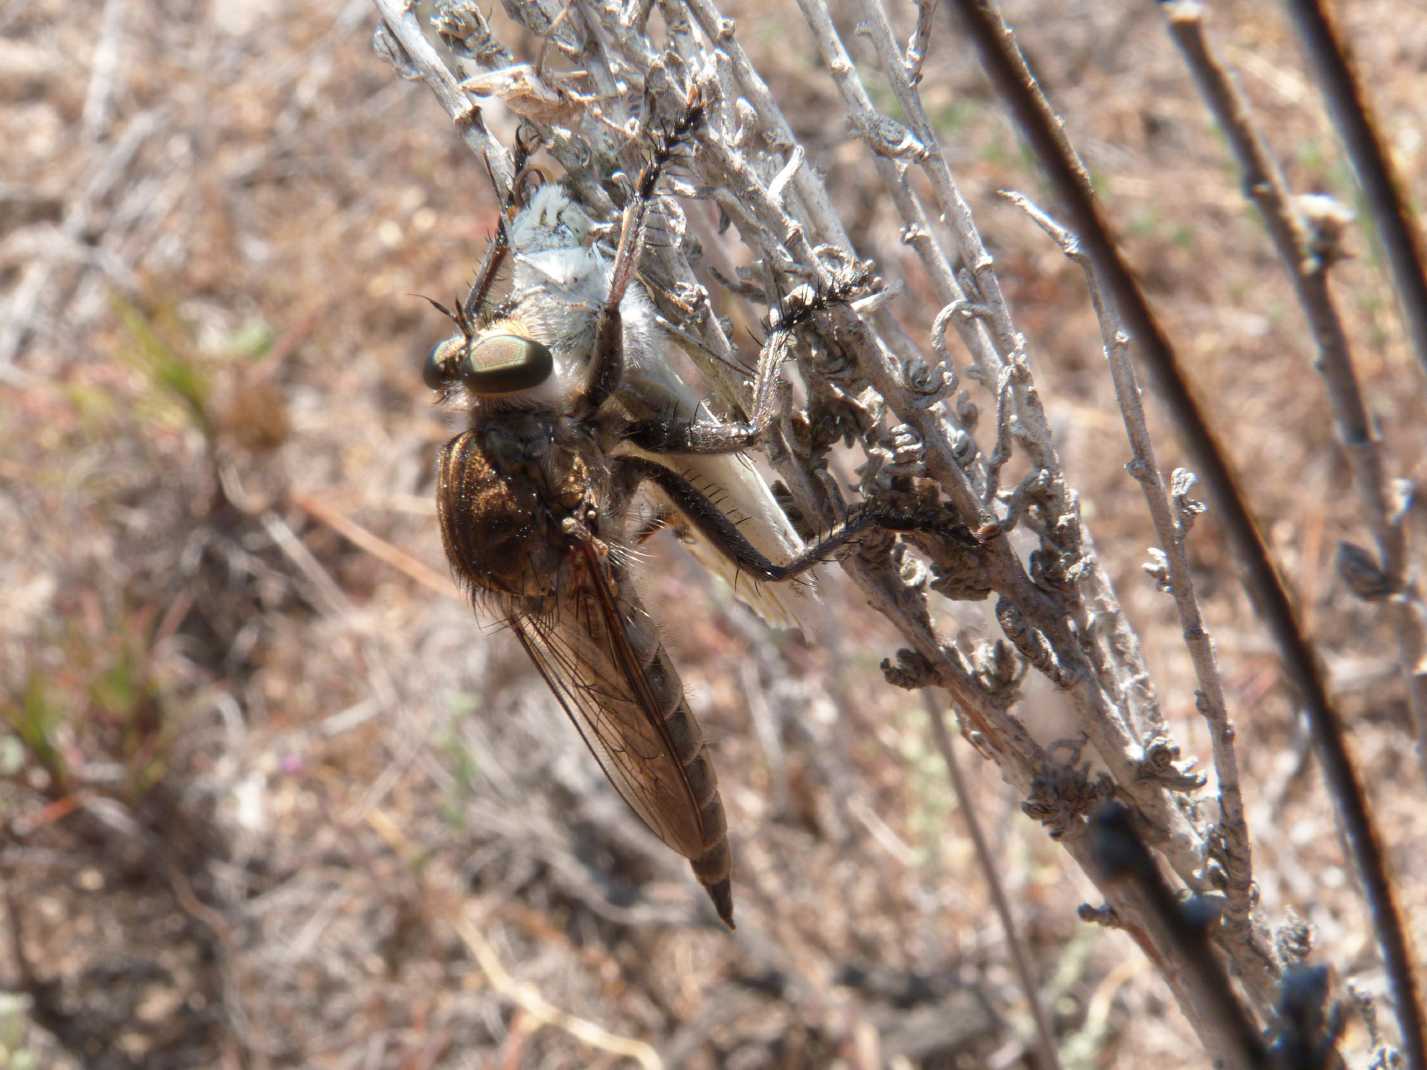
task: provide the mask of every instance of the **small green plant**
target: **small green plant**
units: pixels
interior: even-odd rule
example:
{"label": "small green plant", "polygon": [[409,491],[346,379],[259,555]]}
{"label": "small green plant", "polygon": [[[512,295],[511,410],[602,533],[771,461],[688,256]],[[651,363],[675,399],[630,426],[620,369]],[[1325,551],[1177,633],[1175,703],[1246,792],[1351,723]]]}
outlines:
{"label": "small green plant", "polygon": [[200,359],[185,348],[180,348],[167,341],[177,328],[176,318],[171,309],[151,315],[123,297],[115,296],[114,308],[127,334],[128,344],[119,349],[120,356],[144,375],[150,387],[150,401],[159,419],[171,419],[175,408],[211,439],[215,430],[210,407],[212,392],[211,374]]}
{"label": "small green plant", "polygon": [[42,672],[34,669],[28,676],[23,690],[15,700],[6,702],[3,708],[3,720],[14,734],[28,756],[48,776],[50,788],[57,794],[63,794],[68,780],[64,759],[57,739],[60,726],[64,720],[63,707],[52,698]]}
{"label": "small green plant", "polygon": [[0,993],[0,1070],[38,1070],[40,1064],[38,1055],[30,1049],[27,1043],[29,999],[14,993]]}

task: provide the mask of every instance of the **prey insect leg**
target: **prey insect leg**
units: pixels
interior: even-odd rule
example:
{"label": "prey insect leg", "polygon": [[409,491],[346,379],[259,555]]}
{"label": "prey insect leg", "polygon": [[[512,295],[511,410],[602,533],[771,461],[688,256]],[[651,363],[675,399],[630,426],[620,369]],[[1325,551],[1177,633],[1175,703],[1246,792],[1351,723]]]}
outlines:
{"label": "prey insect leg", "polygon": [[980,542],[964,525],[949,522],[927,510],[903,510],[870,500],[853,506],[846,518],[815,544],[782,565],[767,558],[740,533],[736,525],[705,494],[679,474],[653,461],[638,457],[623,457],[618,460],[614,475],[632,493],[641,482],[651,482],[658,486],[709,542],[741,568],[761,580],[776,582],[790,579],[815,566],[858,535],[873,528],[903,532],[919,531],[947,537],[972,546]]}
{"label": "prey insect leg", "polygon": [[[680,420],[675,413],[668,418],[634,421],[625,428],[627,440],[652,453],[713,454],[737,452],[755,445],[787,403],[788,385],[776,377],[776,367],[769,367],[767,374],[760,365],[751,419],[746,421],[700,420]],[[781,364],[781,359],[767,364]]]}

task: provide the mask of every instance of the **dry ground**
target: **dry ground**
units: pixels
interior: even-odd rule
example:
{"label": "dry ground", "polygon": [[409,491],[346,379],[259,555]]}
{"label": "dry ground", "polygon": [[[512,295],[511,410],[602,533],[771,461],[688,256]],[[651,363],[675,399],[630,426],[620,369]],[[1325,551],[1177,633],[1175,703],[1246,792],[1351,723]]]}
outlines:
{"label": "dry ground", "polygon": [[[715,749],[738,857],[739,933],[721,932],[682,862],[652,845],[610,791],[509,637],[478,626],[447,582],[432,510],[433,456],[450,429],[419,381],[419,359],[443,328],[415,291],[446,297],[467,279],[495,211],[484,176],[422,86],[401,81],[371,53],[369,3],[10,0],[0,5],[0,398],[0,801],[8,917],[0,947],[0,1004],[0,1065],[63,1067],[570,1067],[618,1065],[618,1037],[649,1043],[668,1066],[1028,1066],[1028,1018],[915,696],[885,686],[876,665],[897,643],[831,573],[812,643],[771,636],[671,547],[649,573],[647,593]],[[1332,675],[1420,945],[1427,948],[1427,812],[1388,634],[1333,574],[1337,539],[1366,540],[1291,295],[1152,5],[1017,0],[1007,6],[1237,462]],[[967,50],[939,14],[924,92],[998,263],[1094,535],[1143,637],[1168,714],[1187,752],[1208,754],[1170,604],[1140,572],[1149,535],[1079,276],[996,189],[1041,190]],[[1191,544],[1240,733],[1265,917],[1311,923],[1318,960],[1369,993],[1382,987],[1376,955],[1304,738],[1210,514]],[[1077,921],[1086,886],[996,775],[966,756],[1069,1066],[1204,1066],[1162,983],[1127,938]],[[866,163],[792,6],[733,3],[740,35],[824,169],[862,250],[907,285],[909,307],[932,302],[885,206],[858,195]],[[1297,189],[1356,195],[1276,5],[1219,3],[1213,25]],[[1427,477],[1423,376],[1407,351],[1369,234],[1355,229],[1338,279],[1363,378],[1399,476]],[[1425,196],[1427,23],[1385,0],[1341,6],[1401,173]],[[615,1038],[540,1023],[541,999]],[[1054,698],[1032,690],[1025,715],[1042,716]],[[1158,443],[1167,467],[1179,453],[1168,428]],[[1369,1044],[1355,1017],[1350,1047]]]}

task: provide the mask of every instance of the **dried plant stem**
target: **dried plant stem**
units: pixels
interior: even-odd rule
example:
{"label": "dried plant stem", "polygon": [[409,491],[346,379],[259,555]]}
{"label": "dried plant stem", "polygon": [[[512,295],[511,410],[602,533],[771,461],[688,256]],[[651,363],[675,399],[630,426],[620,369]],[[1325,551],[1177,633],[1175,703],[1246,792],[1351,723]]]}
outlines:
{"label": "dried plant stem", "polygon": [[922,69],[929,44],[932,20],[935,7],[933,0],[917,0],[917,22],[913,33],[908,43],[904,64],[908,79],[913,86],[920,83],[922,76]]}
{"label": "dried plant stem", "polygon": [[464,600],[462,592],[448,576],[438,572],[372,533],[329,504],[307,495],[294,495],[291,499],[292,504],[329,527],[364,551],[438,595],[460,601]]}
{"label": "dried plant stem", "polygon": [[1308,714],[1324,773],[1337,806],[1373,917],[1374,930],[1382,951],[1410,1066],[1427,1067],[1427,1053],[1411,951],[1368,804],[1346,746],[1339,717],[1329,700],[1314,654],[1299,628],[1295,611],[1230,468],[1182,374],[1174,350],[1121,257],[1100,214],[1084,170],[1010,36],[997,6],[987,0],[948,0],[961,17],[988,74],[1064,204],[1101,281],[1151,369],[1222,516],[1229,537],[1245,567],[1247,583],[1279,649],[1286,674]]}
{"label": "dried plant stem", "polygon": [[[161,107],[140,113],[130,119],[88,178],[82,190],[67,205],[60,231],[65,240],[77,242],[90,225],[99,206],[120,181],[150,136],[162,129],[169,117],[167,109]],[[48,300],[64,301],[55,297],[55,291],[64,291],[65,287],[56,286],[53,281],[61,266],[56,258],[43,257],[32,260],[26,267],[0,320],[0,381],[23,387],[31,378],[17,363],[35,328],[35,311]]]}
{"label": "dried plant stem", "polygon": [[[907,78],[881,0],[864,0],[862,27],[876,46],[884,70],[909,118],[920,148],[907,156],[922,163],[963,258],[974,273],[977,315],[952,318],[984,379],[1009,385],[1016,403],[1017,441],[1048,474],[1062,471],[1051,432],[1028,368],[1024,339],[1016,330],[967,205],[957,189],[916,91]],[[1133,693],[1149,724],[1161,723],[1147,671],[1135,648],[1106,642],[1099,649],[1103,664],[1116,666],[1116,674],[1089,672],[1070,688],[1082,726],[1122,786],[1157,826],[1157,840],[1183,879],[1192,883],[1203,856],[1203,844],[1169,801],[1162,785],[1137,775],[1134,763],[1143,752],[1113,694]],[[924,210],[907,186],[899,162],[887,152],[886,118],[877,112],[825,6],[813,0],[800,0],[800,6],[853,121],[873,150],[873,161],[900,211],[939,295],[952,308],[966,304],[968,296],[930,235]],[[1061,652],[1076,648],[1060,607],[1050,605],[1033,587],[1007,544],[994,546],[995,589],[1007,595]],[[928,468],[962,512],[974,515],[967,474],[956,463],[933,414],[900,403],[895,385],[872,378],[902,420],[915,427],[927,445]],[[1047,481],[1061,515],[1073,517],[1078,511],[1062,477]],[[1112,593],[1114,587],[1082,545],[1081,554],[1099,589]],[[1080,634],[1101,637],[1082,613],[1076,613]],[[1121,680],[1140,682],[1127,688]]]}
{"label": "dried plant stem", "polygon": [[[941,217],[951,229],[961,262],[969,266],[978,314],[954,319],[983,376],[1019,365],[1024,359],[1024,339],[1017,331],[972,214],[954,179],[911,76],[900,57],[889,18],[881,0],[861,0],[859,31],[871,39],[882,69],[910,123],[918,149],[910,154],[927,176]],[[803,6],[854,121],[877,155],[877,164],[903,216],[907,229],[947,307],[965,306],[971,299],[950,271],[938,245],[928,239],[926,213],[905,182],[903,166],[883,157],[873,133],[891,122],[875,111],[823,7],[809,2]],[[1103,643],[1100,652],[1115,668],[1102,676],[1117,683],[1137,723],[1163,728],[1163,721],[1137,644]],[[1050,429],[1029,375],[1020,370],[1005,377],[1015,399],[1021,443],[1031,452],[1036,463],[1058,471],[1059,466]],[[1114,603],[1113,586],[1098,565],[1092,562],[1090,582]],[[1007,452],[999,438],[986,494],[993,497],[998,459]],[[998,419],[998,437],[1009,430],[1009,419]],[[1066,499],[1061,504],[1067,510],[1074,508]]]}
{"label": "dried plant stem", "polygon": [[414,6],[404,0],[372,0],[383,21],[384,30],[401,50],[398,54],[386,49],[403,77],[418,77],[430,87],[454,122],[461,137],[477,156],[487,161],[500,188],[508,190],[513,179],[513,165],[508,149],[486,131],[479,107],[461,87],[423,31]]}
{"label": "dried plant stem", "polygon": [[[1094,911],[1095,916],[1127,932],[1136,942],[1170,989],[1176,1003],[1215,1065],[1238,1066],[1232,1059],[1236,1048],[1220,1020],[1221,994],[1207,991],[1193,965],[1180,958],[1172,942],[1166,939],[1157,907],[1131,883],[1115,881],[1102,871],[1091,836],[1084,826],[1078,826],[1061,840],[1063,846],[1104,897],[1108,910]],[[1082,906],[1082,917],[1088,909]]]}
{"label": "dried plant stem", "polygon": [[[896,150],[885,118],[877,110],[840,38],[825,5],[817,0],[800,0],[800,9],[813,32],[823,58],[841,94],[855,129],[860,131],[873,149],[873,161],[905,224],[907,240],[921,258],[941,302],[966,307],[973,303],[957,278],[952,265],[932,235],[931,223],[920,200],[905,181],[904,164],[890,154]],[[976,365],[990,382],[1003,365],[981,316],[956,316],[952,321]],[[908,152],[925,153],[928,146],[922,145]]]}
{"label": "dried plant stem", "polygon": [[[1008,538],[986,537],[966,562],[933,540],[911,537],[932,571],[893,557],[893,537],[869,537],[840,564],[910,646],[888,674],[901,686],[940,686],[951,692],[967,735],[1027,797],[1026,810],[1044,823],[1105,896],[1103,909],[1138,938],[1212,1055],[1233,1058],[1213,1004],[1147,913],[1152,907],[1130,886],[1100,879],[1083,818],[1095,801],[1113,793],[1131,802],[1143,834],[1188,888],[1206,894],[1218,888],[1210,860],[1232,861],[1230,921],[1215,933],[1259,1016],[1272,1014],[1277,964],[1258,936],[1247,906],[1251,874],[1223,708],[1222,685],[1204,686],[1215,724],[1224,826],[1207,835],[1177,793],[1197,788],[1197,778],[1177,768],[1147,669],[1081,519],[1076,494],[1066,479],[1032,373],[1026,339],[1017,331],[985,250],[916,91],[916,58],[900,49],[882,0],[857,0],[855,14],[908,125],[880,113],[824,2],[800,0],[800,7],[844,104],[943,308],[931,332],[932,366],[893,314],[887,297],[828,309],[798,354],[808,401],[767,436],[768,457],[809,525],[835,523],[844,508],[843,488],[830,474],[818,435],[852,436],[866,453],[862,493],[931,493],[980,529],[1020,528],[1039,541],[1029,569]],[[475,3],[450,3],[441,9],[440,33],[476,71],[463,88],[502,100],[566,170],[564,179],[601,219],[612,216],[617,172],[627,173],[638,147],[626,124],[634,112],[668,114],[696,86],[708,108],[696,151],[686,163],[752,254],[749,275],[731,289],[773,306],[792,284],[826,284],[860,261],[816,171],[713,0],[659,0],[621,7],[571,0],[557,34],[537,4],[507,9],[534,34],[560,50],[569,64],[523,65],[493,39]],[[690,247],[677,241],[646,249],[641,266],[672,302],[705,314],[681,319],[680,330],[715,360],[710,375],[734,398],[744,389],[717,361],[731,362],[736,353],[687,259]],[[1076,742],[1039,742],[1011,710],[1021,661],[1031,663],[1061,690],[1108,775],[1087,770]],[[997,596],[996,617],[1010,643],[963,650],[940,635],[928,607],[928,588],[958,597]],[[427,78],[464,133],[483,132],[478,106],[426,70],[425,52],[393,27],[386,49],[403,72]],[[973,437],[970,398],[956,395],[961,377],[943,338],[953,325],[970,359],[967,375],[995,400],[995,447],[985,455]],[[644,22],[656,2],[666,31],[659,48],[644,36]],[[1013,456],[1030,469],[1017,486],[1002,486]],[[1211,652],[1201,627],[1185,629],[1204,657]],[[1120,315],[1141,332],[1110,284],[1101,279]],[[390,0],[375,0],[388,19],[406,17]],[[925,183],[907,181],[913,166],[924,171]]]}
{"label": "dried plant stem", "polygon": [[[851,255],[851,247],[820,180],[806,167],[793,172],[793,186],[812,217],[805,223],[792,217],[735,150],[711,135],[704,140],[704,153],[713,173],[734,196],[727,207],[749,244],[762,250],[771,263],[817,264],[813,242],[836,245]],[[1024,770],[1035,770],[1045,757],[1019,724],[986,699],[965,665],[947,654],[947,649],[931,628],[921,596],[911,597],[900,582],[863,562],[851,560],[843,564],[879,610],[891,619],[935,669],[939,683],[953,691],[966,714],[1005,756],[1014,754]],[[916,428],[928,450],[928,465],[966,515],[977,516],[984,508],[961,466],[956,461],[934,412],[918,406],[891,357],[857,320],[844,325],[858,338],[860,352],[877,354],[866,370],[871,381],[897,414]],[[725,32],[730,25],[707,0],[696,0],[690,5],[702,28],[718,44],[719,55],[729,55],[736,81],[729,89],[747,92],[759,106],[758,117],[773,136],[794,145],[793,134],[735,40]],[[954,276],[935,247],[928,271],[955,286]],[[996,547],[1005,553],[1004,567],[1024,582],[1024,574],[1006,547]],[[794,488],[803,482],[784,464],[774,465]],[[804,12],[824,26],[826,12],[814,5]],[[966,302],[959,290],[953,295]]]}
{"label": "dried plant stem", "polygon": [[111,117],[120,67],[124,40],[123,28],[129,0],[106,0],[101,18],[99,42],[95,53],[91,76],[87,87],[82,115],[82,124],[85,136],[92,141],[99,141],[106,131]]}
{"label": "dried plant stem", "polygon": [[1169,30],[1206,102],[1224,133],[1243,174],[1243,187],[1263,218],[1279,258],[1288,275],[1317,350],[1316,365],[1327,389],[1335,422],[1362,505],[1365,521],[1376,541],[1389,620],[1397,636],[1400,663],[1417,732],[1418,759],[1427,779],[1427,642],[1417,608],[1421,600],[1409,574],[1404,511],[1393,506],[1381,448],[1361,392],[1345,333],[1327,277],[1335,248],[1313,249],[1309,227],[1295,204],[1281,172],[1255,126],[1246,101],[1210,49],[1203,30],[1203,5],[1196,0],[1181,0],[1163,7]]}
{"label": "dried plant stem", "polygon": [[1032,972],[998,868],[998,862],[987,841],[978,817],[976,804],[967,790],[941,704],[929,688],[922,691],[924,706],[931,724],[935,744],[942,757],[980,866],[1006,939],[1014,969],[1033,1018],[1039,1050],[1039,1061],[1044,1070],[1059,1070],[1060,1064],[1054,1036],[1039,994],[1039,986]]}
{"label": "dried plant stem", "polygon": [[[952,649],[939,641],[929,626],[925,608],[893,584],[877,583],[861,562],[843,564],[872,597],[873,606],[895,623],[936,675],[935,681],[950,690],[965,718],[1021,790],[1030,791],[1035,778],[1056,768],[1018,722],[986,699]],[[800,4],[855,124],[874,147],[873,161],[908,226],[907,232],[949,308],[973,308],[932,235],[924,213],[894,160],[876,151],[884,120],[875,110],[824,6],[808,0]],[[1189,881],[1204,857],[1204,847],[1159,785],[1140,778],[1131,756],[1141,753],[1106,691],[1087,676],[1074,681],[1071,693],[1086,731],[1124,788],[1155,821],[1157,842],[1168,851],[1180,876]],[[985,304],[976,304],[977,312],[952,318],[987,381],[1004,381],[1017,399],[1017,440],[1047,472],[1059,473],[1060,465],[1027,366],[1020,337],[1013,329],[987,330]],[[984,508],[968,473],[956,459],[936,411],[918,405],[880,344],[871,338],[854,349],[871,357],[863,371],[897,416],[916,429],[925,445],[928,471],[967,516]],[[993,585],[1025,609],[1059,650],[1074,650],[1062,613],[1034,588],[1004,539],[991,543]],[[1213,1024],[1167,948],[1156,947],[1135,903],[1118,889],[1101,887],[1118,915],[1141,935],[1207,1047],[1219,1050]],[[766,203],[766,190],[726,160],[722,172],[739,180],[730,187],[744,209],[761,218],[757,231],[765,236],[789,233],[799,236],[775,205]],[[1061,841],[1086,872],[1093,874],[1087,847],[1075,827]],[[1073,501],[1060,478],[1051,477],[1059,511],[1074,516]],[[1270,993],[1258,985],[1259,1006],[1266,1008]],[[1240,971],[1251,977],[1260,972],[1250,961]],[[984,254],[977,267],[989,273],[990,261]],[[846,325],[855,335],[867,329],[856,323]],[[1099,635],[1098,630],[1085,628],[1081,634]],[[1141,664],[1138,679],[1148,678]],[[783,249],[768,250],[776,259]],[[988,299],[984,287],[977,301]]]}
{"label": "dried plant stem", "polygon": [[[791,151],[799,142],[765,82],[755,69],[735,37],[733,21],[722,16],[712,0],[687,0],[687,5],[705,35],[716,44],[718,54],[725,58],[731,72],[730,87],[747,97],[772,144]],[[825,188],[810,168],[798,168],[792,176],[792,187],[807,210],[815,229],[823,241],[830,242],[844,249],[851,249],[851,244]]]}
{"label": "dried plant stem", "polygon": [[1408,207],[1371,118],[1360,83],[1352,71],[1332,23],[1317,0],[1288,0],[1286,6],[1315,74],[1315,82],[1324,92],[1330,113],[1365,196],[1385,250],[1400,309],[1417,358],[1427,373],[1427,284],[1422,246]]}
{"label": "dried plant stem", "polygon": [[1193,917],[1161,874],[1151,852],[1141,838],[1127,807],[1118,802],[1107,802],[1091,818],[1094,853],[1108,879],[1132,885],[1146,905],[1160,942],[1175,949],[1177,962],[1184,965],[1188,982],[1209,1013],[1223,1048],[1232,1054],[1232,1066],[1253,1070],[1273,1066],[1268,1049],[1251,1013],[1240,1003],[1219,959],[1215,956],[1204,924]]}
{"label": "dried plant stem", "polygon": [[927,178],[940,216],[952,232],[960,261],[974,281],[975,299],[987,314],[976,318],[991,329],[1000,355],[1015,353],[1025,345],[1015,326],[994,270],[994,263],[983,242],[970,209],[955,180],[913,80],[899,56],[890,21],[883,0],[860,0],[862,20],[858,30],[871,40],[879,60],[879,64],[905,114],[922,151],[916,154],[916,161]]}
{"label": "dried plant stem", "polygon": [[1084,269],[1095,313],[1101,328],[1104,349],[1132,455],[1128,470],[1140,485],[1165,558],[1165,571],[1200,688],[1196,703],[1209,728],[1219,794],[1218,854],[1224,866],[1226,900],[1225,929],[1230,942],[1253,948],[1254,987],[1261,992],[1273,992],[1279,974],[1273,953],[1253,922],[1253,885],[1252,852],[1243,799],[1233,727],[1229,720],[1221,675],[1195,590],[1187,552],[1187,524],[1176,518],[1157,462],[1137,378],[1129,356],[1129,340],[1105,302],[1092,267],[1075,236],[1021,194],[1004,194],[1053,238],[1066,256]]}
{"label": "dried plant stem", "polygon": [[505,968],[494,948],[472,921],[463,913],[451,918],[451,923],[491,985],[500,995],[512,1002],[537,1022],[560,1029],[584,1044],[599,1051],[629,1059],[648,1070],[660,1070],[664,1065],[657,1052],[646,1042],[612,1033],[597,1024],[578,1017],[551,1004],[532,985],[514,979]]}

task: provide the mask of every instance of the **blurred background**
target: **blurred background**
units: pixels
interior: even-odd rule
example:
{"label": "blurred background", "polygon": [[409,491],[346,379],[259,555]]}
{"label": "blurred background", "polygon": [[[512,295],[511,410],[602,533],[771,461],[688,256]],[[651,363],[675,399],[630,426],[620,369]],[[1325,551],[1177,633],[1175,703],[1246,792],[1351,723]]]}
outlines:
{"label": "blurred background", "polygon": [[[449,581],[434,520],[434,457],[454,428],[421,384],[419,361],[446,329],[418,292],[447,300],[468,282],[496,215],[487,177],[422,84],[403,81],[371,51],[371,3],[12,0],[0,3],[0,869],[0,1067],[176,1067],[1031,1066],[1031,1022],[916,695],[887,687],[877,666],[899,643],[832,568],[821,570],[826,612],[801,636],[770,632],[670,543],[646,572],[645,594],[712,745],[732,829],[739,932],[723,932],[683,862],[652,840],[613,793],[510,636],[477,619]],[[1427,814],[1391,638],[1331,568],[1339,538],[1368,542],[1289,288],[1153,6],[1008,0],[1005,11],[1091,170],[1127,249],[1236,462],[1329,671],[1389,847],[1404,911],[1423,940]],[[1208,756],[1172,605],[1140,568],[1152,543],[1079,272],[996,190],[1043,190],[958,32],[938,9],[922,92],[997,264],[1096,544],[1142,637],[1166,713],[1186,753]],[[1303,734],[1210,512],[1189,544],[1237,724],[1265,920],[1335,969],[1338,996],[1381,990],[1375,947]],[[1093,893],[987,762],[962,753],[1068,1067],[1204,1065],[1162,982],[1126,936],[1079,922],[1074,908]],[[888,206],[863,194],[871,167],[794,6],[732,2],[724,9],[830,186],[859,250],[905,287],[906,306],[935,305]],[[1355,191],[1288,29],[1272,4],[1217,3],[1209,29],[1252,101],[1294,188],[1357,204]],[[1354,227],[1334,279],[1395,476],[1427,476],[1422,372],[1408,352],[1369,232]],[[1335,5],[1415,204],[1427,194],[1421,86],[1427,74],[1427,20],[1405,20],[1390,0]],[[1020,713],[1054,720],[1056,696],[1032,686]],[[957,604],[944,631],[986,629],[979,608]],[[1182,461],[1170,428],[1157,441],[1165,470]],[[1364,1016],[1352,1015],[1349,1048],[1371,1047]],[[904,39],[915,10],[891,5]]]}

